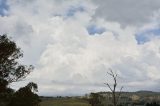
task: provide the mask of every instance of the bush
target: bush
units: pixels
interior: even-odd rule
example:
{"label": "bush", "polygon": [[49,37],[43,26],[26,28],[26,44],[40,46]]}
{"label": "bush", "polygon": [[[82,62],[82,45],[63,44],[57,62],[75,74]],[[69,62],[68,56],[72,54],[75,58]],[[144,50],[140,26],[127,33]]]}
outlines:
{"label": "bush", "polygon": [[[38,95],[32,91],[34,89],[32,85],[29,85],[32,83],[30,83],[26,86],[21,88],[17,91],[15,92],[9,104],[9,106],[39,106],[40,99]],[[33,82],[32,84],[34,84]]]}

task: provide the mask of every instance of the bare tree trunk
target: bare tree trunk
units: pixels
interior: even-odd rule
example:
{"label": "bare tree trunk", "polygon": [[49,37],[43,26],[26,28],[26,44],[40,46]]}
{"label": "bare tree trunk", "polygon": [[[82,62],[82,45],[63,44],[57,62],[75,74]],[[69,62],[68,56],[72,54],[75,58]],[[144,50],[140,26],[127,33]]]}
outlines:
{"label": "bare tree trunk", "polygon": [[115,92],[113,92],[113,105],[116,106],[116,99]]}

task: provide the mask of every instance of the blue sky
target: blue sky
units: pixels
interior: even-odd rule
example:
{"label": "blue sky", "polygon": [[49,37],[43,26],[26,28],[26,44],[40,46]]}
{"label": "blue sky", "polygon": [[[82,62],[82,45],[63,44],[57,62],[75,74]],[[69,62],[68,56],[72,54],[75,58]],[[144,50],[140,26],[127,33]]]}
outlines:
{"label": "blue sky", "polygon": [[5,12],[6,11],[10,8],[9,7],[7,4],[7,0],[0,0],[0,14],[1,16],[5,16],[6,15]]}
{"label": "blue sky", "polygon": [[71,17],[72,15],[73,17],[76,12],[84,12],[85,10],[83,6],[77,5],[79,6],[70,6],[66,13],[66,16]]}
{"label": "blue sky", "polygon": [[155,28],[153,29],[146,29],[146,30],[141,32],[137,32],[136,37],[136,41],[137,39],[138,44],[143,44],[150,41],[154,38],[156,37],[160,37],[160,28]]}
{"label": "blue sky", "polygon": [[101,34],[106,31],[106,29],[102,27],[99,27],[95,25],[91,25],[87,27],[87,30],[90,35]]}

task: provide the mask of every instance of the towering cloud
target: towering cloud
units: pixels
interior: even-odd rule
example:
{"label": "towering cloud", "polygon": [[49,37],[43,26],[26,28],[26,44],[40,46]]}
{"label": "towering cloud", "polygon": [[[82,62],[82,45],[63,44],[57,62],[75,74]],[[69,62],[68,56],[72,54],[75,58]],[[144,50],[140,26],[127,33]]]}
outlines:
{"label": "towering cloud", "polygon": [[[111,79],[105,75],[109,68],[111,68],[119,74],[119,80],[121,84],[125,86],[125,90],[129,90],[133,91],[141,89],[153,90],[158,91],[158,85],[160,78],[160,73],[159,69],[160,63],[160,56],[159,21],[158,23],[159,15],[159,1],[143,0],[140,1],[136,0],[107,0],[103,1],[97,0],[89,0],[85,1],[79,0],[34,0],[9,0],[5,2],[0,1],[1,5],[3,3],[0,9],[0,15],[1,13],[0,22],[1,26],[0,30],[0,34],[6,33],[14,39],[22,49],[24,52],[24,58],[22,62],[35,65],[35,69],[25,81],[13,84],[13,87],[17,88],[31,80],[39,84],[39,93],[42,95],[78,95],[93,91],[107,90],[103,83],[107,80],[111,83]],[[2,15],[2,10],[5,10]]]}

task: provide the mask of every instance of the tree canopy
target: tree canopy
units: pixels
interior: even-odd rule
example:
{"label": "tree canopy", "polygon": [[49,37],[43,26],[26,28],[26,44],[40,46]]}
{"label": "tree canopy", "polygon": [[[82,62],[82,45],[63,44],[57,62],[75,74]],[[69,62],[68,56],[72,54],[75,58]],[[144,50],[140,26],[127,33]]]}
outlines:
{"label": "tree canopy", "polygon": [[38,87],[37,89],[37,84],[36,84],[32,82],[30,83],[26,86],[21,88],[17,91],[15,92],[9,104],[9,106],[38,106],[38,105],[40,101],[39,96],[31,90],[37,91]]}
{"label": "tree canopy", "polygon": [[32,65],[28,66],[20,64],[18,61],[19,58],[23,57],[23,54],[20,48],[18,47],[17,47],[16,43],[8,38],[7,35],[0,35],[0,92],[2,92],[6,89],[7,85],[13,82],[15,82],[21,80],[27,76],[31,71],[33,68],[33,66]]}
{"label": "tree canopy", "polygon": [[7,35],[0,35],[0,106],[38,106],[38,105],[40,101],[39,97],[35,92],[39,91],[38,90],[38,85],[32,82],[30,83],[26,86],[21,88],[17,91],[16,92],[12,89],[8,87],[9,84],[13,82],[21,81],[23,79],[33,70],[33,66],[32,65],[26,66],[28,65],[24,65],[19,62],[19,59],[23,57],[23,54],[20,48],[18,47],[17,47],[16,43],[7,37]]}

